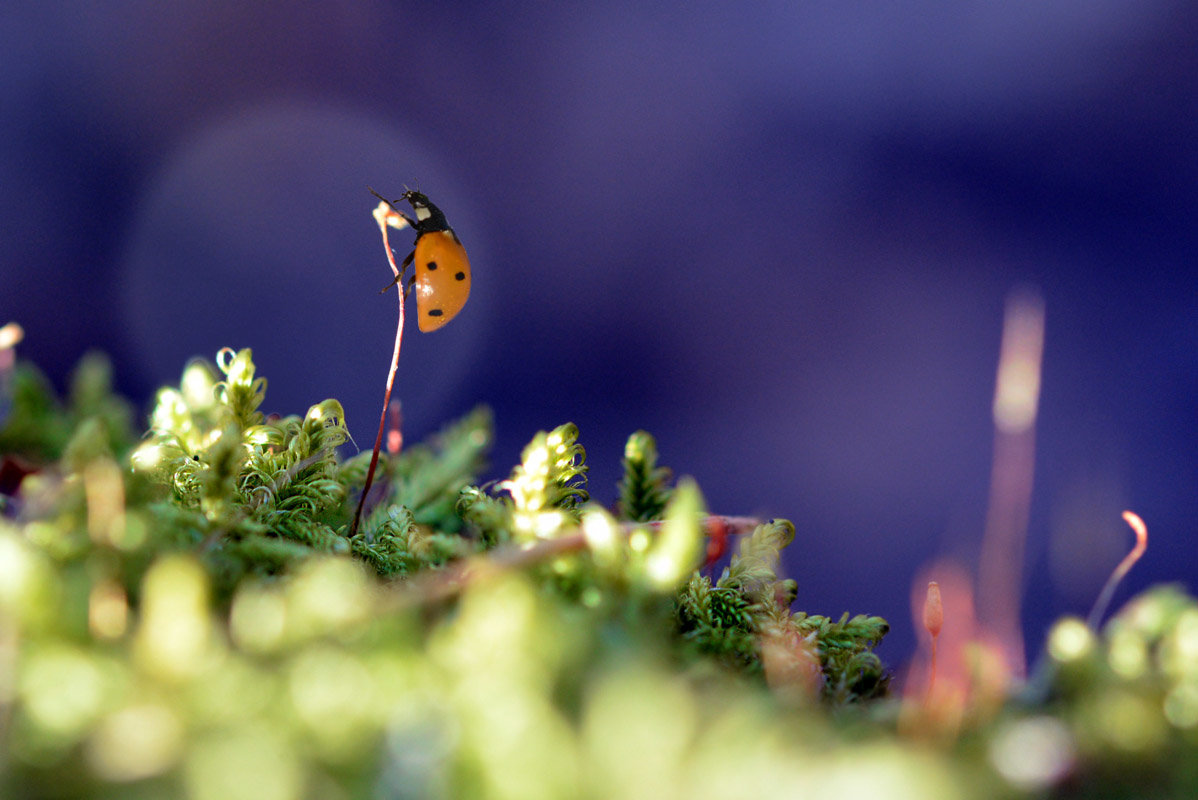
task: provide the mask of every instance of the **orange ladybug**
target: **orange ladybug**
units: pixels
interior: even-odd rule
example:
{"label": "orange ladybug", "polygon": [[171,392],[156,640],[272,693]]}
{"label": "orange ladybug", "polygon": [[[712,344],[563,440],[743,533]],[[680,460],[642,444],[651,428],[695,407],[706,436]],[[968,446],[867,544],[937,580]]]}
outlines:
{"label": "orange ladybug", "polygon": [[403,260],[399,277],[384,289],[401,282],[409,264],[415,264],[415,274],[408,282],[407,289],[415,282],[417,300],[418,326],[422,332],[430,332],[441,328],[459,313],[469,297],[471,285],[471,271],[466,251],[454,231],[448,224],[444,213],[421,192],[410,190],[404,192],[399,199],[405,200],[412,206],[415,220],[395,208],[392,202],[371,190],[375,196],[387,203],[395,213],[416,231],[415,249]]}

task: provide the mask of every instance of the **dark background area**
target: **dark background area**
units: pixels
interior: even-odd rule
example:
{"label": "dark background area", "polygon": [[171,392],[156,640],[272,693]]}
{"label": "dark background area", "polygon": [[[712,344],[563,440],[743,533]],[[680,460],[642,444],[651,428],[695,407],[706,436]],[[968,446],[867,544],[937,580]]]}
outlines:
{"label": "dark background area", "polygon": [[1195,578],[1198,351],[1198,6],[1191,2],[809,3],[592,4],[112,2],[26,4],[0,12],[0,323],[16,319],[28,332],[20,351],[60,384],[88,348],[110,353],[121,390],[146,407],[156,386],[176,381],[188,357],[248,346],[270,384],[266,410],[297,414],[328,396],[340,398],[359,446],[371,446],[393,338],[395,299],[376,292],[389,278],[365,186],[393,195],[416,185],[444,209],[472,256],[474,293],[460,317],[434,335],[407,330],[397,385],[411,441],[483,401],[496,410],[495,476],[504,475],[532,434],[571,419],[581,427],[596,500],[613,502],[624,438],[639,427],[656,434],[664,463],[697,478],[713,511],[792,518],[799,530],[785,568],[800,584],[798,607],[817,613],[882,613],[894,626],[881,655],[901,665],[914,643],[908,588],[924,563],[944,554],[975,564],[985,515],[992,439],[990,410],[1004,299],[1015,286],[1037,286],[1045,298],[1047,324],[1036,480],[1027,554],[1026,629],[1033,652],[1053,615],[1085,612],[1132,538],[1118,513],[1130,506],[1148,521],[1151,546],[1115,601],[1153,581]]}

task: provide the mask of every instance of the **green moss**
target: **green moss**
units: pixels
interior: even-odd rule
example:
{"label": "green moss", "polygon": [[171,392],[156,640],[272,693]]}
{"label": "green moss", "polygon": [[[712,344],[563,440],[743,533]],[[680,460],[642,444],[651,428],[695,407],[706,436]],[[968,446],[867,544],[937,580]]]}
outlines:
{"label": "green moss", "polygon": [[655,439],[645,431],[638,431],[630,436],[626,444],[623,462],[623,476],[618,486],[619,498],[618,512],[622,518],[637,521],[647,521],[661,518],[669,498],[668,484],[671,474],[670,469],[657,466],[658,453]]}
{"label": "green moss", "polygon": [[20,798],[584,797],[883,796],[963,798],[985,796],[1193,796],[1198,790],[1198,658],[1198,603],[1179,587],[1158,588],[1134,600],[1098,635],[1071,619],[1054,629],[1039,692],[988,710],[979,705],[934,749],[895,722],[928,710],[888,695],[890,672],[873,652],[890,627],[876,615],[829,617],[792,610],[799,587],[778,575],[780,556],[796,535],[790,522],[775,519],[734,531],[735,553],[718,578],[701,572],[707,519],[699,486],[684,477],[674,487],[647,432],[629,437],[615,514],[590,501],[579,430],[570,423],[536,435],[502,482],[482,481],[492,434],[491,414],[483,407],[397,454],[383,454],[360,532],[347,536],[370,454],[341,456],[348,433],[340,403],[324,399],[300,415],[268,419],[261,411],[266,388],[247,349],[188,364],[178,385],[158,392],[147,435],[135,448],[128,404],[113,395],[106,362],[89,356],[61,402],[33,366],[22,365],[9,377],[0,447],[32,469],[0,509],[0,796]]}
{"label": "green moss", "polygon": [[762,647],[765,636],[806,643],[818,657],[821,670],[820,695],[825,702],[838,706],[886,695],[890,676],[873,650],[890,629],[885,619],[859,615],[850,619],[847,611],[836,623],[823,616],[788,611],[798,588],[793,580],[780,580],[776,573],[781,551],[794,540],[794,526],[787,520],[770,520],[741,541],[740,548],[714,586],[708,577],[695,574],[680,593],[677,613],[680,630],[685,641],[696,651],[714,656],[722,662],[753,673],[762,672]]}

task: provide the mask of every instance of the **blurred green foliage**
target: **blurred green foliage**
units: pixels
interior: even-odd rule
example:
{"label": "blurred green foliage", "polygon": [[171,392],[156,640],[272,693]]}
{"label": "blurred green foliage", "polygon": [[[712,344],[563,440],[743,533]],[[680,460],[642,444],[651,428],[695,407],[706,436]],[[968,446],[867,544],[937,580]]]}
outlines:
{"label": "blurred green foliage", "polygon": [[945,741],[899,733],[904,702],[887,694],[891,674],[873,652],[889,625],[878,616],[828,617],[790,611],[799,587],[777,575],[780,552],[796,537],[790,522],[771,519],[746,532],[719,578],[701,572],[707,518],[698,486],[660,466],[653,437],[638,431],[628,441],[615,514],[590,501],[578,429],[569,424],[535,435],[507,480],[479,485],[493,433],[490,413],[478,408],[425,442],[385,456],[358,535],[346,536],[370,454],[340,455],[348,433],[340,404],[328,399],[294,417],[264,415],[265,386],[248,351],[223,350],[215,360],[189,363],[178,386],[159,391],[146,437],[137,442],[128,404],[112,395],[107,363],[96,355],[81,363],[65,404],[31,365],[18,365],[1,400],[0,455],[23,479],[6,488],[0,515],[0,796],[16,798],[511,798],[814,797],[1193,796],[1198,789],[1198,604],[1180,589],[1167,587],[1139,597],[1096,636],[1078,620],[1065,619],[1051,632],[1041,694],[1012,702]]}

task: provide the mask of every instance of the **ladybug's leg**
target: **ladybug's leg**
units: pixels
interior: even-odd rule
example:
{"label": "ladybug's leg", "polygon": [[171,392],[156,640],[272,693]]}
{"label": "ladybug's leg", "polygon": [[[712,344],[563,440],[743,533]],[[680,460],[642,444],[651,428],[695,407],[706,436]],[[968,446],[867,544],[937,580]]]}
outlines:
{"label": "ladybug's leg", "polygon": [[415,274],[412,274],[409,278],[406,284],[404,292],[405,299],[409,294],[416,280]]}
{"label": "ladybug's leg", "polygon": [[[413,262],[415,254],[414,249],[403,261],[401,265],[399,274],[389,283],[378,292],[382,295],[393,286],[401,283],[409,265]],[[408,284],[410,288],[411,282],[416,277],[413,275]],[[406,298],[406,289],[405,296]]]}

